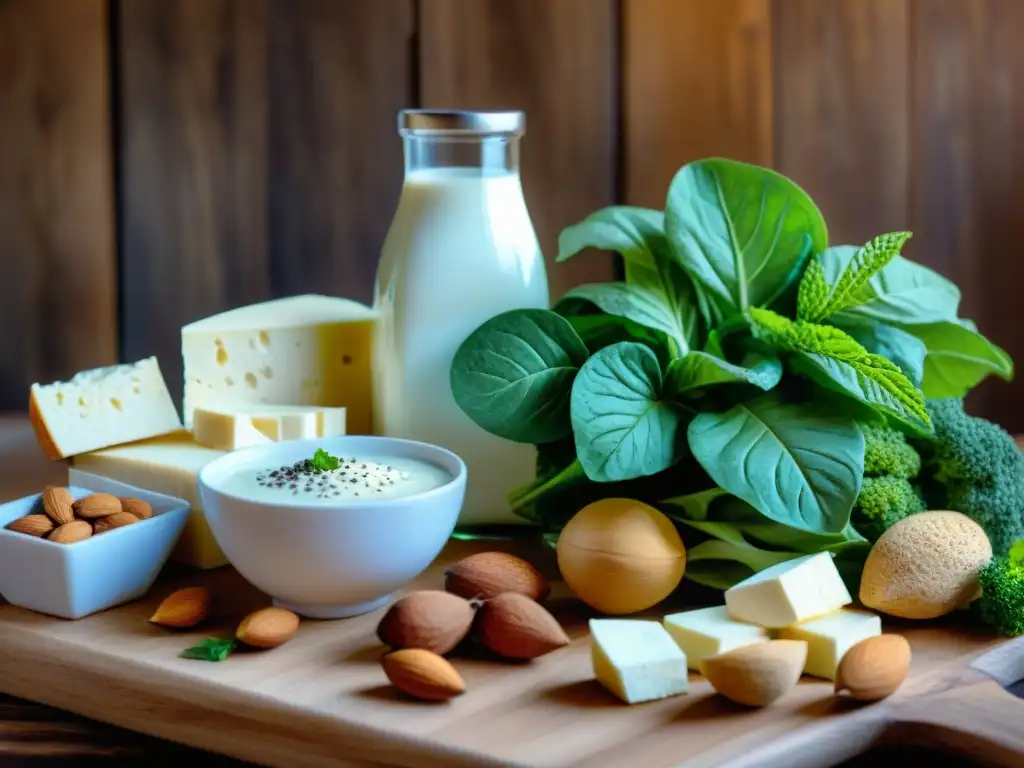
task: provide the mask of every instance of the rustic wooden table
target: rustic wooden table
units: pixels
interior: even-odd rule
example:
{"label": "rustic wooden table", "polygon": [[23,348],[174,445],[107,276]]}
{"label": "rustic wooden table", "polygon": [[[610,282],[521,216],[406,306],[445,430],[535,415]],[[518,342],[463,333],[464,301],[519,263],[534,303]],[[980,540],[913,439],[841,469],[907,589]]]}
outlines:
{"label": "rustic wooden table", "polygon": [[[138,765],[156,761],[160,764],[191,758],[202,759],[227,768],[246,765],[237,761],[201,752],[91,721],[74,715],[0,694],[0,767],[9,768],[105,765]],[[34,493],[46,484],[66,482],[66,470],[62,464],[47,462],[39,452],[27,422],[20,416],[0,417],[0,501]],[[842,768],[873,767],[904,764],[910,758],[941,757],[947,766],[968,766],[981,765],[945,755],[930,755],[925,747],[889,745],[846,764]]]}

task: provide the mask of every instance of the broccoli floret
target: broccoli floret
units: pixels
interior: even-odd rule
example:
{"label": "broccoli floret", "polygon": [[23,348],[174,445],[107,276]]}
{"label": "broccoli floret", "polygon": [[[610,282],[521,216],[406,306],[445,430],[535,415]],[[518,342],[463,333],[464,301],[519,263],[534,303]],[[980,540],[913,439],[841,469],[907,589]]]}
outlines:
{"label": "broccoli floret", "polygon": [[869,477],[892,476],[909,480],[916,478],[921,468],[921,458],[917,451],[909,444],[903,433],[891,427],[862,425],[865,442],[864,474]]}
{"label": "broccoli floret", "polygon": [[1014,541],[1024,538],[1024,456],[1009,433],[1000,427],[982,418],[965,413],[962,398],[928,400],[927,405],[934,427],[934,437],[917,445],[923,460],[922,477],[926,479],[925,498],[931,508],[958,511],[970,517],[984,529],[990,540],[995,555],[1005,555]]}
{"label": "broccoli floret", "polygon": [[851,516],[851,523],[858,532],[870,541],[876,541],[889,527],[908,516],[925,510],[924,501],[910,481],[901,477],[888,475],[880,477],[865,477]]}
{"label": "broccoli floret", "polygon": [[994,558],[979,574],[979,581],[982,592],[979,602],[981,618],[1003,635],[1016,636],[1024,634],[1024,541],[1018,541],[1011,547],[1008,555]]}

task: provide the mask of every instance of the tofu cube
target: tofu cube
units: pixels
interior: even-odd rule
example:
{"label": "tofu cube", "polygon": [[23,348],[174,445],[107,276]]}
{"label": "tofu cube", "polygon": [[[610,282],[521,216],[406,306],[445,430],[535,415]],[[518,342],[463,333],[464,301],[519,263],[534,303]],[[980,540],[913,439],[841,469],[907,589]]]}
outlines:
{"label": "tofu cube", "polygon": [[725,600],[729,615],[734,619],[756,624],[768,628],[782,628],[832,613],[851,603],[852,599],[828,551],[780,563],[761,571],[726,591]]}
{"label": "tofu cube", "polygon": [[596,678],[607,689],[628,704],[632,704],[664,698],[686,692],[688,685],[688,670],[686,656],[662,625],[654,620],[603,619],[590,621],[592,661]]}
{"label": "tofu cube", "polygon": [[880,635],[882,631],[880,616],[863,611],[844,609],[828,615],[779,630],[779,638],[807,641],[808,651],[804,672],[810,675],[834,681],[839,664],[846,653],[852,646],[865,639]]}
{"label": "tofu cube", "polygon": [[690,669],[699,671],[699,664],[703,659],[733,650],[739,647],[771,640],[769,632],[760,626],[732,619],[724,605],[677,613],[665,616],[662,623],[686,656]]}

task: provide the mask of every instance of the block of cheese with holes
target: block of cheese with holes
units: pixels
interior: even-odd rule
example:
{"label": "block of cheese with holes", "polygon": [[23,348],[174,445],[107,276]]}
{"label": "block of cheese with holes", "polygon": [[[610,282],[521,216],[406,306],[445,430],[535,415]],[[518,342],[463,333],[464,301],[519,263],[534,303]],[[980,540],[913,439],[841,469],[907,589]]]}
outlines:
{"label": "block of cheese with holes", "polygon": [[243,405],[232,407],[195,408],[193,412],[193,437],[200,445],[227,451],[278,441],[340,436],[345,434],[346,409],[310,406]]}
{"label": "block of cheese with holes", "polygon": [[192,508],[191,516],[171,557],[175,561],[201,568],[213,568],[226,564],[227,560],[218,546],[206,521],[197,485],[197,475],[201,468],[225,452],[198,445],[187,431],[181,430],[173,434],[84,454],[73,458],[72,463],[75,468],[188,501]]}
{"label": "block of cheese with holes", "polygon": [[372,426],[371,377],[371,340],[375,316],[374,310],[351,300],[315,295],[301,295],[238,308],[186,325],[182,330],[182,350],[184,361],[184,425],[192,427],[194,408],[235,408],[246,404],[311,405],[347,408],[347,431],[352,434],[370,434]]}
{"label": "block of cheese with holes", "polygon": [[29,413],[31,423],[44,454],[53,461],[85,452],[181,430],[182,424],[155,358],[148,358],[137,363],[105,367],[80,372],[67,381],[43,385],[34,383],[30,388]]}

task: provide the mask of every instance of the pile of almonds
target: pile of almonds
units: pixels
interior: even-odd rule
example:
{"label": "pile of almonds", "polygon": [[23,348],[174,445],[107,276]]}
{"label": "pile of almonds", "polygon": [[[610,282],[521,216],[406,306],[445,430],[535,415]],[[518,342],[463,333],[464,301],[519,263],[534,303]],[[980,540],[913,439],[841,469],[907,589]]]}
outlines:
{"label": "pile of almonds", "polygon": [[520,558],[501,552],[485,552],[463,559],[445,573],[445,590],[424,590],[410,593],[393,604],[378,624],[377,635],[381,641],[395,649],[382,658],[383,668],[391,683],[413,697],[437,701],[446,700],[465,692],[465,684],[460,674],[445,657],[469,637],[498,656],[509,660],[527,661],[568,645],[570,640],[558,622],[540,603],[550,592],[548,583],[534,567]]}
{"label": "pile of almonds", "polygon": [[119,497],[104,493],[94,493],[75,501],[67,487],[48,486],[42,494],[41,505],[42,511],[33,513],[13,521],[5,527],[9,530],[64,544],[72,544],[113,529],[123,527],[152,517],[152,508],[147,502],[131,497]]}
{"label": "pile of almonds", "polygon": [[[276,607],[267,607],[248,614],[240,623],[235,631],[235,639],[251,648],[268,649],[279,647],[294,637],[299,627],[299,617],[291,611]],[[174,629],[189,629],[200,625],[209,615],[212,599],[212,593],[205,587],[188,587],[176,591],[163,600],[149,620],[153,624]]]}

